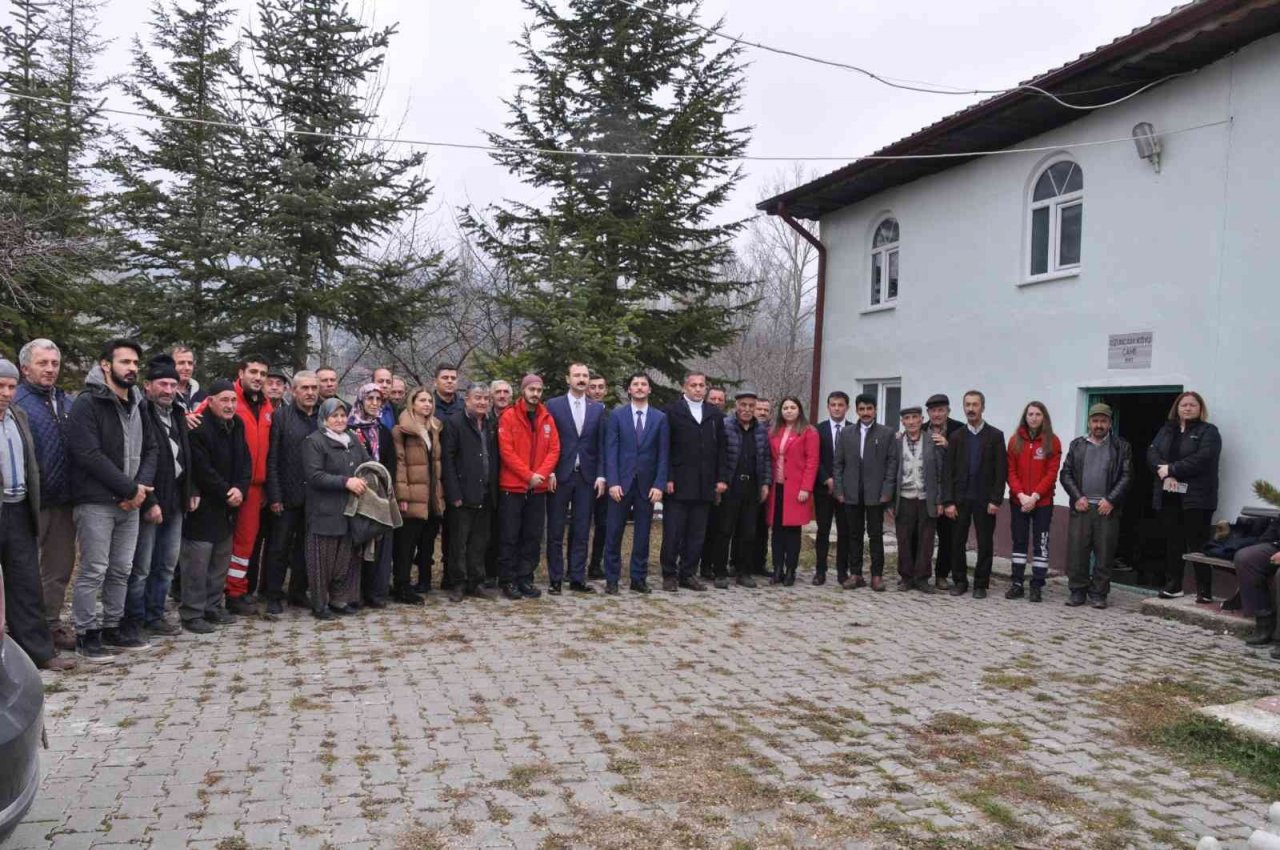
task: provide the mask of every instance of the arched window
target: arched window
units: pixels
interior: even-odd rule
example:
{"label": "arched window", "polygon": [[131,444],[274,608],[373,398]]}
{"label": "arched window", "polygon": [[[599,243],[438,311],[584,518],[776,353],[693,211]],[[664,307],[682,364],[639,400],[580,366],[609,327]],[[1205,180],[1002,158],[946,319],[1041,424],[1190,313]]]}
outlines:
{"label": "arched window", "polygon": [[895,218],[885,218],[878,226],[872,240],[870,306],[895,303],[898,297],[899,283],[899,224]]}
{"label": "arched window", "polygon": [[1081,246],[1083,211],[1083,172],[1073,160],[1059,160],[1046,167],[1035,183],[1031,197],[1030,258],[1029,276],[1034,277],[1076,270],[1081,265]]}

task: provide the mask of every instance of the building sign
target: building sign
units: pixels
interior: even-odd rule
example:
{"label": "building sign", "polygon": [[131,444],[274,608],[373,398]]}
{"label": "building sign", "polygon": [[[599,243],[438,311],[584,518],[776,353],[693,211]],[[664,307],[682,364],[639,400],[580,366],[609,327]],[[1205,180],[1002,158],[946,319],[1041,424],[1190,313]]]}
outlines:
{"label": "building sign", "polygon": [[1123,334],[1113,334],[1109,336],[1108,355],[1108,370],[1135,369],[1150,369],[1152,362],[1153,332],[1135,332]]}

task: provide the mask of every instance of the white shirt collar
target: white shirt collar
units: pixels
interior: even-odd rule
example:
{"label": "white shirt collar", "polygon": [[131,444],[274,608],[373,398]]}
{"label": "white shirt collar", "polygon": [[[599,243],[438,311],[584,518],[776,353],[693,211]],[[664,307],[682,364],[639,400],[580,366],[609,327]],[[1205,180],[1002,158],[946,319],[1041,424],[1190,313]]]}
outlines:
{"label": "white shirt collar", "polygon": [[986,424],[984,420],[976,429],[971,425],[966,422],[966,426],[971,434],[977,435],[982,431]]}
{"label": "white shirt collar", "polygon": [[634,401],[630,401],[630,406],[633,412],[634,417],[634,413],[638,412],[647,414],[649,410],[649,406],[647,403],[642,406],[638,406]]}

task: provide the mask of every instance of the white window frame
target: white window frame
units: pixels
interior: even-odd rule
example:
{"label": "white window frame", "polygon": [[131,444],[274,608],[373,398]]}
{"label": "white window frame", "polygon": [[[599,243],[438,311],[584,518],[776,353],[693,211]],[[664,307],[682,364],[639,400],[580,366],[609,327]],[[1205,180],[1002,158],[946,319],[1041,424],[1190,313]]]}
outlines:
{"label": "white window frame", "polygon": [[901,401],[901,377],[896,378],[876,379],[861,379],[859,383],[861,393],[871,394],[868,387],[874,384],[876,391],[877,421],[895,431],[898,430],[899,410],[888,411],[886,404],[888,390],[895,388],[899,391],[898,395]]}
{"label": "white window frame", "polygon": [[[1084,189],[1037,201],[1033,200],[1036,185],[1049,169],[1061,162],[1071,162],[1084,173],[1079,163],[1067,156],[1058,156],[1044,163],[1035,173],[1028,191],[1028,211],[1026,219],[1026,250],[1024,262],[1024,279],[1027,284],[1079,275],[1083,263],[1061,264],[1061,221],[1064,210],[1073,207],[1083,207]],[[1034,252],[1034,218],[1037,210],[1049,209],[1048,218],[1048,245],[1047,268],[1045,272],[1034,273],[1030,270]],[[1083,229],[1081,235],[1081,261],[1083,257]]]}
{"label": "white window frame", "polygon": [[[895,214],[884,214],[877,218],[872,230],[871,241],[869,276],[867,282],[868,308],[872,310],[887,309],[897,304],[901,289],[901,260],[900,256],[901,226]],[[875,248],[875,237],[884,223],[891,220],[899,227],[898,240]],[[897,257],[899,274],[898,293],[892,297],[888,297],[890,255]],[[880,301],[872,300],[874,296],[874,270],[878,261],[882,271],[881,292]]]}

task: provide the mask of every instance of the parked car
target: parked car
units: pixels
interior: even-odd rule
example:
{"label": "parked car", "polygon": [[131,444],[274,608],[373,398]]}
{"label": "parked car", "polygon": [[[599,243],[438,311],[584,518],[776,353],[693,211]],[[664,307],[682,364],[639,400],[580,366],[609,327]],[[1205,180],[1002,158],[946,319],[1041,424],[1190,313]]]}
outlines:
{"label": "parked car", "polygon": [[39,784],[39,752],[43,739],[43,682],[33,662],[4,632],[4,596],[2,576],[0,571],[0,843],[4,842],[28,811],[35,797]]}

